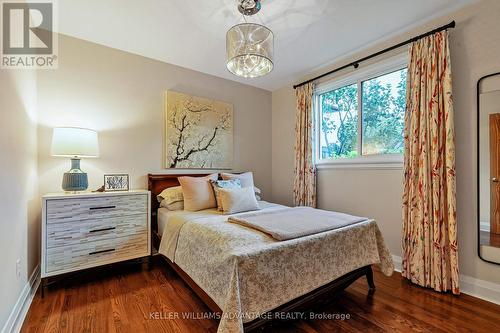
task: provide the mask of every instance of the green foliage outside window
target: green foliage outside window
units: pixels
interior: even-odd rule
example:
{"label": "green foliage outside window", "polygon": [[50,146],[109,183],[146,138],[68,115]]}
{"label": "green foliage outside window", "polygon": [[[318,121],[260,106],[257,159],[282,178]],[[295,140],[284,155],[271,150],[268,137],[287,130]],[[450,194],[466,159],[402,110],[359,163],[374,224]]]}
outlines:
{"label": "green foliage outside window", "polygon": [[358,107],[357,96],[357,85],[353,84],[326,93],[321,95],[320,100],[322,113],[321,118],[321,158],[357,157],[357,126],[358,118],[357,111]]}
{"label": "green foliage outside window", "polygon": [[[362,82],[362,155],[377,154],[384,154],[403,153],[403,140],[404,118],[406,99],[406,69]],[[322,159],[337,158],[348,158],[358,156],[358,84],[353,84],[320,95],[321,113],[320,153]]]}

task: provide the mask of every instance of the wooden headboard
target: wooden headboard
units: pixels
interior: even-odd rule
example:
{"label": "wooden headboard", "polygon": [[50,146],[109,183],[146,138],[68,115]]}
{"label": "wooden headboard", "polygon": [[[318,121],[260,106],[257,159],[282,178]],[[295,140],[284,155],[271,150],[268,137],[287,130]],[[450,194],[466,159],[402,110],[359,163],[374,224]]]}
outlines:
{"label": "wooden headboard", "polygon": [[157,195],[161,193],[165,189],[171,187],[179,186],[178,177],[184,176],[199,177],[204,177],[210,174],[148,174],[148,189],[151,193],[151,225],[152,243],[155,248],[158,249],[161,236],[162,235],[158,235],[157,212],[159,207],[159,203],[157,200]]}

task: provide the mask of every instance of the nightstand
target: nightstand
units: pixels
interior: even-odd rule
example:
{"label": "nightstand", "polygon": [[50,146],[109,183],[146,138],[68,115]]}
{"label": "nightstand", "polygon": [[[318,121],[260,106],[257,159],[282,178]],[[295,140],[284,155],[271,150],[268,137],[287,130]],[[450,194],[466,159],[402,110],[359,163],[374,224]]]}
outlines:
{"label": "nightstand", "polygon": [[41,266],[42,292],[48,278],[63,274],[85,269],[118,262],[145,257],[151,255],[150,204],[151,197],[149,191],[143,190],[134,191],[95,193],[88,192],[71,194],[67,193],[49,194],[42,197],[42,231]]}

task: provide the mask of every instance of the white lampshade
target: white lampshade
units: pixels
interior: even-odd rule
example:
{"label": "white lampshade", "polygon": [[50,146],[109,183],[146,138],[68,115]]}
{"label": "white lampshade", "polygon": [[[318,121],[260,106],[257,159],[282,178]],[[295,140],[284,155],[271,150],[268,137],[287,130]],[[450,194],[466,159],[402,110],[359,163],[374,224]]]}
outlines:
{"label": "white lampshade", "polygon": [[244,23],[233,26],[229,29],[226,35],[226,45],[227,69],[232,73],[238,76],[249,78],[253,78],[265,75],[272,71],[273,67],[273,53],[274,41],[272,31],[266,27],[262,25],[254,23]]}
{"label": "white lampshade", "polygon": [[98,157],[99,155],[98,135],[96,131],[88,129],[76,128],[63,127],[59,128],[54,128],[53,133],[51,152],[52,156],[87,157]]}

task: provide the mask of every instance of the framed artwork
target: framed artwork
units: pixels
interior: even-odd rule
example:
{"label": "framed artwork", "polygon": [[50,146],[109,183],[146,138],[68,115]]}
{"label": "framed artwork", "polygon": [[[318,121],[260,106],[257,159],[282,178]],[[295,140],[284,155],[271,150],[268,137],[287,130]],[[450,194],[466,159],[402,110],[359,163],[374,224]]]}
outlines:
{"label": "framed artwork", "polygon": [[232,104],[189,95],[168,90],[165,95],[166,131],[165,141],[166,159],[166,168],[199,169],[231,169],[233,161],[233,108]]}
{"label": "framed artwork", "polygon": [[129,189],[129,175],[127,174],[107,174],[109,175],[104,175],[104,192],[119,191],[128,191]]}

